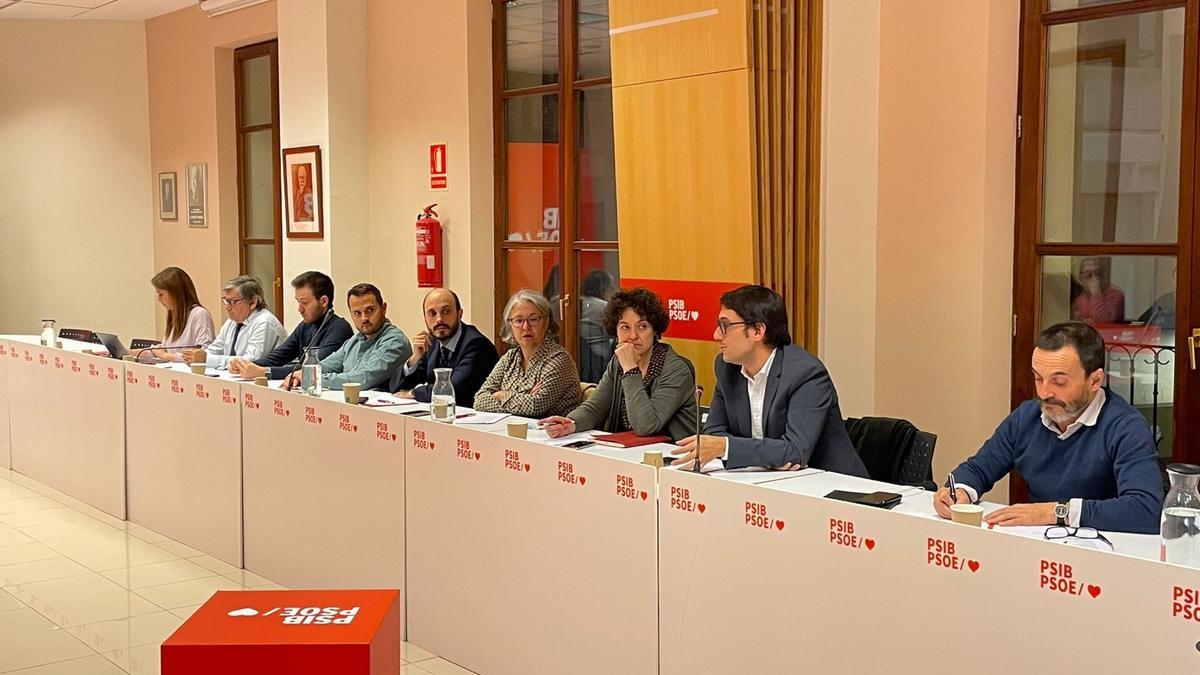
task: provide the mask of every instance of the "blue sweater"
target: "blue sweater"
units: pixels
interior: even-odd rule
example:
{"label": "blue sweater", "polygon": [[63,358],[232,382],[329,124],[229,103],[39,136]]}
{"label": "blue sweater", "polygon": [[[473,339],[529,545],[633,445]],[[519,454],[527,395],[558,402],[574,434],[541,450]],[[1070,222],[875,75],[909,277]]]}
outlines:
{"label": "blue sweater", "polygon": [[1064,441],[1042,424],[1040,404],[1037,400],[1026,401],[1010,414],[975,456],[967,460],[954,470],[955,480],[975,488],[981,495],[1015,468],[1027,482],[1029,502],[1066,502],[1073,498],[1083,498],[1080,525],[1103,530],[1158,534],[1163,500],[1162,480],[1149,427],[1141,413],[1111,391],[1107,391],[1107,398],[1095,425],[1082,427]]}

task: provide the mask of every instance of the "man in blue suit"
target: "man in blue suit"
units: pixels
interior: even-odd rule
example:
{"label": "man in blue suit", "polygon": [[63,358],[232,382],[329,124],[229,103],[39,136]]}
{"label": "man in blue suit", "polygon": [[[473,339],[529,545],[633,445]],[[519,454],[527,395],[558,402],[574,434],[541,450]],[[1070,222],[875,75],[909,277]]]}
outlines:
{"label": "man in blue suit", "polygon": [[824,365],[814,356],[790,341],[786,307],[781,296],[764,286],[748,285],[730,291],[721,296],[721,308],[713,337],[722,349],[715,363],[717,385],[703,435],[678,441],[684,453],[674,464],[688,464],[699,450],[701,464],[721,458],[726,468],[759,467],[788,470],[810,467],[867,478],[867,471],[846,432],[835,387]]}
{"label": "man in blue suit", "polygon": [[398,396],[429,402],[435,377],[434,368],[447,367],[452,368],[451,378],[457,405],[469,407],[473,404],[475,395],[499,359],[498,353],[493,343],[476,328],[462,322],[462,309],[458,296],[450,290],[439,288],[429,292],[423,302],[423,314],[427,329],[412,338],[413,354],[391,381],[391,389]]}

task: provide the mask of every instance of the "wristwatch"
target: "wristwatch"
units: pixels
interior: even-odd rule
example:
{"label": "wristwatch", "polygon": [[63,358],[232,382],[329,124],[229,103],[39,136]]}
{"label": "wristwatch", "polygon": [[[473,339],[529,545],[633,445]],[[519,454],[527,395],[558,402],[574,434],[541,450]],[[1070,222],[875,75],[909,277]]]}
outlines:
{"label": "wristwatch", "polygon": [[1068,504],[1065,502],[1060,502],[1055,505],[1054,511],[1057,521],[1057,526],[1065,526],[1067,523],[1067,519],[1069,512]]}

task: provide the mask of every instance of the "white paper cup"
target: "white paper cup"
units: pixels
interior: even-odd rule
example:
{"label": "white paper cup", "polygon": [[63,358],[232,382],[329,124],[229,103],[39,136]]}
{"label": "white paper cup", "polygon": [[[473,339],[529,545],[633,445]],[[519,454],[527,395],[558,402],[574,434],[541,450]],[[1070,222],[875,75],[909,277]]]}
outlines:
{"label": "white paper cup", "polygon": [[979,527],[982,523],[983,507],[976,504],[955,504],[950,506],[952,520],[957,523]]}

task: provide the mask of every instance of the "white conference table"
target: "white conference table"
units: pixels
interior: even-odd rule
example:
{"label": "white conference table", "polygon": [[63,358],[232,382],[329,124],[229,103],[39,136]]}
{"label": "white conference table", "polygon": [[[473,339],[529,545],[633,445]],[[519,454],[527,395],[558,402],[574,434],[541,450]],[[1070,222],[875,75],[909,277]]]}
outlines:
{"label": "white conference table", "polygon": [[122,362],[80,352],[97,346],[66,339],[63,349],[41,347],[36,336],[0,336],[5,341],[8,354],[6,400],[9,451],[11,468],[114,516],[125,518],[125,406]]}
{"label": "white conference table", "polygon": [[657,533],[655,469],[636,461],[501,436],[505,421],[486,428],[464,424],[446,425],[415,417],[407,421],[407,638],[462,666],[481,673],[654,673],[657,669]]}
{"label": "white conference table", "polygon": [[[397,414],[410,408],[349,406],[333,391],[322,400],[249,384],[1,340],[6,354],[0,412],[9,411],[13,467],[94,505],[125,501],[125,445],[128,440],[130,517],[214,555],[240,542],[246,568],[293,587],[397,587],[405,590],[408,638],[468,668],[483,672],[716,672],[873,671],[932,662],[964,663],[978,671],[1190,671],[1200,667],[1200,570],[1158,563],[1158,537],[1111,533],[1115,554],[1042,540],[1039,528],[982,529],[953,524],[933,516],[931,493],[809,469],[798,472],[718,472],[706,475],[639,464],[644,448],[568,450],[532,437],[522,441],[504,436],[505,423],[447,425]],[[902,504],[889,512],[822,498],[832,489],[901,491]],[[238,505],[245,528],[236,536]]]}
{"label": "white conference table", "polygon": [[327,392],[322,400],[279,389],[279,381],[266,388],[243,382],[241,390],[245,568],[286,586],[296,588],[396,588],[405,596],[405,492],[404,419],[391,409],[345,405],[340,391]]}
{"label": "white conference table", "polygon": [[125,362],[127,442],[128,519],[232,565],[242,567],[242,419],[239,403],[241,384],[227,379],[193,374],[183,365],[151,365]]}
{"label": "white conference table", "polygon": [[865,492],[899,487],[825,472],[754,485],[733,483],[687,473],[660,475],[661,494],[686,494],[687,502],[659,502],[661,674],[736,672],[876,672],[937,662],[977,672],[1191,672],[1200,669],[1199,632],[1190,612],[1200,613],[1200,595],[1187,607],[1174,605],[1184,589],[1200,589],[1200,571],[1142,559],[1157,536],[1115,535],[1116,554],[955,524],[932,515],[932,494],[920,490],[908,492],[894,512],[822,498],[832,488]]}

